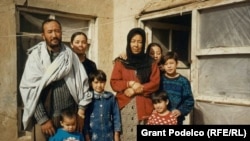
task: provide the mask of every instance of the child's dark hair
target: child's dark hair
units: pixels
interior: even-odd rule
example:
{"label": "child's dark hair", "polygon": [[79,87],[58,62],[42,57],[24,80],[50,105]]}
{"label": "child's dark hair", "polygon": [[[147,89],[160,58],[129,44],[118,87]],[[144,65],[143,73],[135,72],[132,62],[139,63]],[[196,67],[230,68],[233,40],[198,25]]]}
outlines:
{"label": "child's dark hair", "polygon": [[92,82],[96,79],[99,81],[104,82],[106,82],[106,76],[105,72],[99,69],[97,69],[97,70],[91,73],[90,72],[89,79],[90,84]]}
{"label": "child's dark hair", "polygon": [[64,121],[62,120],[66,117],[73,118],[76,116],[76,111],[71,108],[64,108],[66,109],[62,109],[61,112],[60,117],[60,121]]}
{"label": "child's dark hair", "polygon": [[151,99],[153,103],[153,104],[160,103],[162,101],[168,101],[168,96],[166,91],[158,91],[156,92],[151,95]]}
{"label": "child's dark hair", "polygon": [[172,59],[174,59],[177,63],[178,61],[178,54],[176,52],[170,51],[166,53],[163,58],[163,60],[164,64],[167,60]]}

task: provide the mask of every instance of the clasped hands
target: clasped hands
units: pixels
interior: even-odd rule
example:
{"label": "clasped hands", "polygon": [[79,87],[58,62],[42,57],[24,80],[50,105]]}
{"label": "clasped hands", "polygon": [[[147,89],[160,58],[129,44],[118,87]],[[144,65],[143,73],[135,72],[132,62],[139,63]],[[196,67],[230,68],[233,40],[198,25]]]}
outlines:
{"label": "clasped hands", "polygon": [[131,97],[136,94],[141,94],[143,91],[143,85],[138,82],[133,81],[129,81],[128,83],[128,87],[124,92],[125,95],[129,97]]}

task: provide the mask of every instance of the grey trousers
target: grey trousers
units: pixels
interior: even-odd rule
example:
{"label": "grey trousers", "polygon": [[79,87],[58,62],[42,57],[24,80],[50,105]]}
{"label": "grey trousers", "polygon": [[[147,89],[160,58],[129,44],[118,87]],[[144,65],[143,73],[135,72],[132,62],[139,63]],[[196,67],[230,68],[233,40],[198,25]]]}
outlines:
{"label": "grey trousers", "polygon": [[31,138],[32,136],[32,141],[48,141],[48,137],[47,137],[43,134],[41,130],[41,126],[39,124],[35,124],[35,125],[32,130],[32,134]]}

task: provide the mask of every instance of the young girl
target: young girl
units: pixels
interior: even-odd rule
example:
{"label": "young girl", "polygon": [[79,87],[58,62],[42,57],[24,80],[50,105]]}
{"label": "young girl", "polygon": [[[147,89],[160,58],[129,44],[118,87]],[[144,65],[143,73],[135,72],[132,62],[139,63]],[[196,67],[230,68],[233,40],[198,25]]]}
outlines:
{"label": "young girl", "polygon": [[154,42],[152,43],[151,43],[147,46],[146,53],[147,54],[154,59],[157,63],[161,71],[162,70],[163,70],[162,66],[163,56],[163,50],[160,44]]}
{"label": "young girl", "polygon": [[63,128],[59,128],[54,136],[51,136],[49,139],[49,141],[84,141],[83,135],[81,133],[77,132],[76,133],[77,122],[76,118],[77,120],[76,112],[73,110],[69,108],[65,109],[64,108],[61,112],[60,119],[60,123],[62,127]]}
{"label": "young girl", "polygon": [[163,58],[164,65],[163,63],[164,72],[166,72],[161,75],[161,79],[160,90],[164,90],[166,91],[168,95],[169,101],[168,109],[172,112],[172,116],[177,118],[178,122],[178,125],[182,125],[186,115],[190,113],[194,106],[194,99],[193,97],[190,83],[188,79],[176,71],[178,63],[178,57],[176,53],[174,52],[168,52]]}
{"label": "young girl", "polygon": [[91,102],[86,110],[85,128],[84,130],[86,138],[86,141],[119,141],[120,139],[121,123],[120,115],[120,111],[115,96],[111,92],[105,91],[106,78],[106,74],[101,70],[97,70],[96,72],[90,73],[89,80],[93,89],[92,94],[93,92],[93,99],[92,104]]}
{"label": "young girl", "polygon": [[157,92],[152,94],[151,97],[155,111],[152,113],[147,122],[147,125],[176,125],[177,123],[177,119],[175,117],[171,117],[171,113],[167,108],[167,106],[169,103],[168,97],[166,92],[164,91],[159,91]]}

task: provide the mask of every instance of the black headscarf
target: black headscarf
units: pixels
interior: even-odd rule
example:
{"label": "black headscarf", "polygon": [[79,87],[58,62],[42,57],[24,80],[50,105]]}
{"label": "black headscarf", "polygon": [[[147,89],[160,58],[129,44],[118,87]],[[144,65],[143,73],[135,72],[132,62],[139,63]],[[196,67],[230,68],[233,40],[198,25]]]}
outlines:
{"label": "black headscarf", "polygon": [[[136,70],[136,72],[137,76],[141,83],[145,83],[149,81],[150,76],[151,72],[151,68],[153,61],[153,60],[149,55],[145,54],[145,49],[146,35],[144,30],[140,28],[134,28],[130,30],[127,36],[127,44],[126,49],[127,59],[125,60],[118,58],[124,65],[127,69],[132,69]],[[142,48],[140,53],[138,54],[133,54],[131,48],[130,43],[132,38],[138,34],[142,36]]]}

